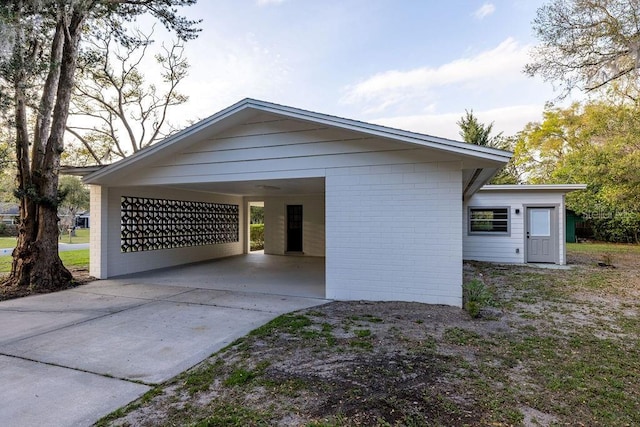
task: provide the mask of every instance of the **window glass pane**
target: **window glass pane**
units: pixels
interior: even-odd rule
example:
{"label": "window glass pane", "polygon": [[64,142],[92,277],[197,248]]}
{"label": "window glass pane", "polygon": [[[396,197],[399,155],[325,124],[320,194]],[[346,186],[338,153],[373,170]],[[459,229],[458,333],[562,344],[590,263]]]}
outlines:
{"label": "window glass pane", "polygon": [[530,213],[530,236],[550,236],[550,209],[533,209],[529,211]]}
{"label": "window glass pane", "polygon": [[508,233],[508,208],[495,208],[493,209],[470,209],[470,232],[485,232]]}

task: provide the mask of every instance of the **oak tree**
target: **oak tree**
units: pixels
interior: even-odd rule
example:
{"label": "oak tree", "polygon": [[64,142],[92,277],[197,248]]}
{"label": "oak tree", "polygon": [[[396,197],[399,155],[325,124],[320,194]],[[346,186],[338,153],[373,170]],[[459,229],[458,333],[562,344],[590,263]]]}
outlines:
{"label": "oak tree", "polygon": [[546,80],[556,83],[561,90],[561,97],[569,94],[574,88],[589,92],[601,89],[612,89],[634,101],[638,101],[638,85],[640,62],[640,0],[552,0],[538,9],[532,28],[540,42],[532,51],[532,62],[526,65],[525,72],[530,75],[540,75]]}
{"label": "oak tree", "polygon": [[592,102],[584,104],[575,104],[566,108],[555,108],[548,106],[544,113],[544,120],[539,123],[531,123],[520,133],[515,155],[516,163],[530,183],[586,183],[589,187],[584,191],[567,194],[567,206],[591,221],[597,238],[601,240],[638,243],[640,235],[640,143],[638,137],[640,133],[640,112],[637,106],[624,103]]}
{"label": "oak tree", "polygon": [[58,220],[57,209],[59,204],[58,179],[61,154],[64,150],[64,138],[77,68],[77,61],[83,40],[90,37],[108,37],[96,23],[109,23],[114,32],[111,37],[125,45],[135,42],[135,38],[126,32],[127,25],[141,15],[150,14],[184,41],[197,36],[196,22],[179,15],[176,7],[193,5],[197,0],[5,0],[0,5],[0,104],[15,131],[13,143],[17,168],[17,188],[15,192],[20,206],[18,241],[13,253],[12,270],[3,285],[29,289],[34,292],[55,290],[67,287],[72,280],[72,276],[62,263],[58,254]]}
{"label": "oak tree", "polygon": [[[146,33],[134,28],[135,42],[122,47],[108,32],[108,37],[88,39],[79,57],[79,67],[74,94],[71,101],[70,118],[66,131],[81,143],[73,152],[75,159],[73,164],[102,164],[121,159],[142,149],[167,136],[173,129],[168,120],[169,108],[185,103],[188,98],[176,89],[187,74],[189,66],[184,54],[184,45],[176,41],[168,45],[162,44],[159,51],[153,54],[153,32]],[[154,81],[148,82],[141,69],[155,66]],[[148,56],[153,56],[152,62]]]}

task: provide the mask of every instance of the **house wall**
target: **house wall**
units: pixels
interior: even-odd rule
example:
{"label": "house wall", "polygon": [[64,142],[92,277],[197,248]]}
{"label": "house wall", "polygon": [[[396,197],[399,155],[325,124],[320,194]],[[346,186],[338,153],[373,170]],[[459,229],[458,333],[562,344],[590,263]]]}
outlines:
{"label": "house wall", "polygon": [[339,168],[327,170],[326,183],[326,298],[345,300],[401,300],[461,306],[462,260],[462,237],[460,231],[462,216],[462,175],[460,162],[436,162],[430,163]]}
{"label": "house wall", "polygon": [[[285,253],[285,217],[287,204],[302,204],[304,221],[304,251],[306,255],[326,256],[326,298],[345,300],[401,300],[462,306],[462,190],[462,157],[457,155],[351,131],[340,130],[315,123],[280,118],[269,114],[259,114],[250,121],[184,146],[150,165],[113,176],[108,193],[109,235],[115,238],[98,249],[109,255],[107,265],[100,270],[111,276],[241,253],[246,249],[247,219],[241,221],[243,234],[238,244],[220,245],[131,254],[120,254],[119,208],[121,195],[134,189],[143,196],[238,203],[244,214],[248,201],[258,198],[265,201],[265,252],[275,254]],[[163,185],[304,178],[325,177],[325,195],[268,197],[248,194],[245,198],[216,196],[203,193],[170,190]]]}
{"label": "house wall", "polygon": [[[463,216],[463,255],[465,260],[472,260],[503,263],[516,263],[520,264],[526,262],[526,206],[544,206],[555,207],[556,219],[558,223],[556,239],[558,243],[557,252],[558,264],[566,264],[565,247],[565,233],[564,194],[559,192],[527,191],[512,191],[508,192],[496,191],[484,191],[480,190],[464,203]],[[469,235],[468,215],[470,207],[509,207],[510,223],[510,235]],[[519,208],[519,214],[514,213]]]}
{"label": "house wall", "polygon": [[211,259],[242,254],[245,235],[244,227],[240,226],[238,242],[230,243],[124,253],[121,250],[121,214],[120,209],[122,196],[133,196],[173,200],[200,201],[217,203],[238,204],[240,211],[239,223],[243,225],[244,207],[242,197],[237,197],[170,189],[171,188],[107,187],[91,186],[92,229],[90,247],[90,272],[94,277],[103,278],[190,263]]}
{"label": "house wall", "polygon": [[151,167],[139,169],[128,174],[122,174],[114,185],[159,185],[198,182],[218,182],[317,177],[324,177],[326,168],[335,168],[412,163],[459,160],[455,156],[436,151],[349,131],[341,130],[303,121],[279,118],[268,114],[260,114],[247,123],[235,127],[190,146],[159,161]]}
{"label": "house wall", "polygon": [[264,209],[265,215],[265,254],[283,255],[286,251],[286,205],[303,205],[303,251],[305,255],[325,257],[325,204],[324,195],[307,196],[268,197],[264,199],[265,205]]}

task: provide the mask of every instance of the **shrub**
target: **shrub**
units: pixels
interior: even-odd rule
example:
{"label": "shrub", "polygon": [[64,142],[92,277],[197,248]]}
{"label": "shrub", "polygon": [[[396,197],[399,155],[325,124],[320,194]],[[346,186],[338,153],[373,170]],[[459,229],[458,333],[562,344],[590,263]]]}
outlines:
{"label": "shrub", "polygon": [[252,251],[256,250],[260,250],[264,249],[264,224],[250,224],[250,248]]}
{"label": "shrub", "polygon": [[474,318],[479,317],[480,311],[483,307],[491,304],[493,299],[491,293],[480,279],[474,279],[470,282],[463,285],[463,308]]}
{"label": "shrub", "polygon": [[5,237],[14,237],[18,236],[18,229],[17,225],[11,224],[0,223],[0,236]]}

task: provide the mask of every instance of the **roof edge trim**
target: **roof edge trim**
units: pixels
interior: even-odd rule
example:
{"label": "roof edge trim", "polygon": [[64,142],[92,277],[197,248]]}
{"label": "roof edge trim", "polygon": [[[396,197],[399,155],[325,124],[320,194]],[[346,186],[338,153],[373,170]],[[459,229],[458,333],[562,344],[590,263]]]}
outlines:
{"label": "roof edge trim", "polygon": [[587,184],[516,184],[514,185],[508,184],[502,185],[485,185],[478,190],[481,191],[562,191],[566,192],[582,190],[587,189]]}

